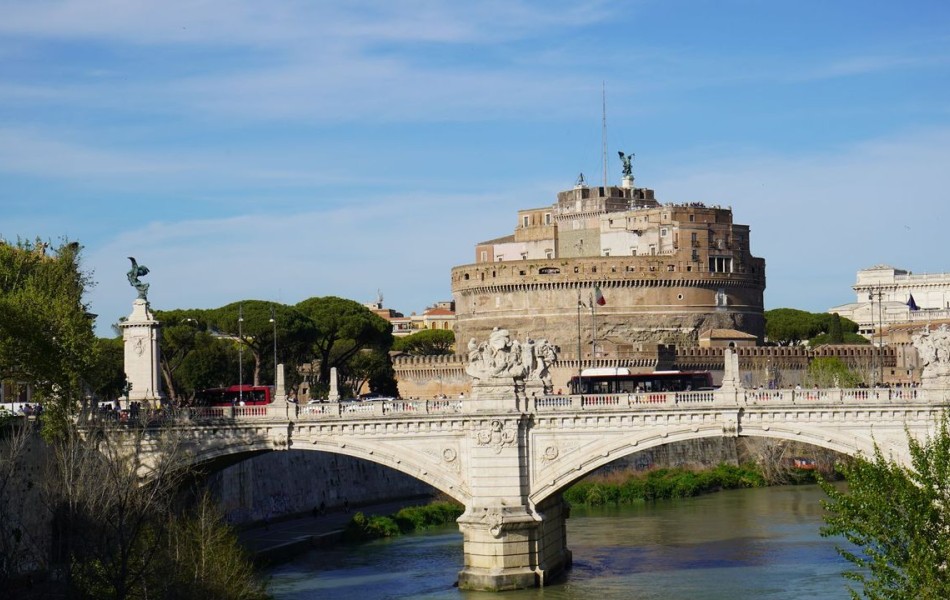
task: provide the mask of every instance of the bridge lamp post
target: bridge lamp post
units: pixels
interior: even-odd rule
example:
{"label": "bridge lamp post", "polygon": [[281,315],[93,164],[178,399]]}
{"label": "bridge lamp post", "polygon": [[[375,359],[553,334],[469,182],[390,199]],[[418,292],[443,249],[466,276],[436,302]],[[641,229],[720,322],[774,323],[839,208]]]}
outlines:
{"label": "bridge lamp post", "polygon": [[[871,335],[872,346],[876,346],[874,353],[874,364],[875,362],[873,387],[877,385],[879,379],[883,384],[883,362],[882,358],[883,332],[883,301],[882,299],[883,293],[878,286],[877,290],[871,289],[868,295],[870,306],[872,326],[872,337]],[[878,305],[878,319],[875,323],[874,304],[874,296],[877,295]],[[877,342],[875,342],[875,337],[877,337]]]}
{"label": "bridge lamp post", "polygon": [[274,384],[276,387],[277,373],[277,326],[276,328],[277,323],[275,310],[275,306],[271,306],[271,316],[269,321],[272,323],[273,329],[273,346],[274,368]]}
{"label": "bridge lamp post", "polygon": [[239,304],[239,319],[238,317],[239,332],[239,403],[243,405],[243,320],[243,306]]}

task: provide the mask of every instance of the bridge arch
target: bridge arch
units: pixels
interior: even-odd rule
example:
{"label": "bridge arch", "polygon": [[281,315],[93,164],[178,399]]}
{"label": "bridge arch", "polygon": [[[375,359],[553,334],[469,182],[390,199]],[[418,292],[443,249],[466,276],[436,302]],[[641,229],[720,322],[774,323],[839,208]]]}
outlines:
{"label": "bridge arch", "polygon": [[187,443],[191,464],[211,463],[231,456],[256,454],[266,451],[296,450],[325,452],[357,458],[393,469],[429,485],[464,505],[470,501],[471,494],[461,475],[460,458],[457,451],[443,449],[439,455],[414,448],[411,444],[386,443],[377,439],[354,436],[299,436],[285,424],[266,430],[243,431],[239,429],[223,430],[210,441],[199,434]]}
{"label": "bridge arch", "polygon": [[[534,504],[540,504],[564,491],[569,487],[603,466],[639,452],[674,443],[703,439],[712,439],[724,437],[722,429],[706,430],[687,428],[671,428],[630,432],[613,436],[602,436],[590,444],[566,455],[556,464],[539,471],[529,497]],[[729,435],[725,437],[753,437],[777,439],[808,444],[851,456],[861,455],[868,456],[873,454],[875,442],[888,454],[907,464],[906,449],[889,439],[877,439],[869,436],[846,434],[817,427],[769,427],[744,429],[740,435]]]}

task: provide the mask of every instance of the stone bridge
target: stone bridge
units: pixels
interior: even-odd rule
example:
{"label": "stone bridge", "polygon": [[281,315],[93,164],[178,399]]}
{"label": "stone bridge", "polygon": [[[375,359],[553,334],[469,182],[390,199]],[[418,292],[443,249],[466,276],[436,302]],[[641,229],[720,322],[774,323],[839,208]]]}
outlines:
{"label": "stone bridge", "polygon": [[466,510],[458,520],[464,543],[464,566],[458,577],[462,589],[504,590],[542,585],[571,565],[565,522],[569,511],[561,496],[565,489],[594,470],[620,458],[663,444],[703,438],[751,436],[803,442],[849,455],[871,455],[875,446],[900,463],[909,464],[907,435],[922,439],[934,432],[938,419],[950,402],[950,329],[916,338],[925,367],[920,388],[753,390],[741,388],[736,354],[726,350],[723,386],[717,390],[596,395],[551,395],[547,369],[557,358],[545,341],[512,342],[505,330],[495,330],[487,343],[470,342],[468,373],[474,378],[470,400],[394,400],[374,402],[334,402],[301,406],[285,402],[279,373],[277,399],[272,405],[185,410],[173,424],[196,464],[265,451],[314,450],[357,457],[396,469],[431,485],[462,503]]}
{"label": "stone bridge", "polygon": [[301,406],[279,402],[266,406],[185,410],[177,424],[196,463],[242,454],[293,449],[340,453],[385,465],[423,481],[461,502],[466,510],[458,522],[464,537],[464,567],[458,580],[461,588],[499,590],[542,585],[571,564],[564,526],[568,511],[561,497],[565,489],[594,470],[624,456],[671,442],[713,437],[766,437],[808,443],[849,455],[872,453],[875,444],[897,461],[909,463],[906,435],[922,437],[932,432],[938,416],[950,402],[950,390],[927,388],[877,389],[753,390],[726,387],[712,391],[570,396],[539,395],[526,400],[512,393],[506,404],[482,399],[476,392],[470,400],[432,400],[330,403]]}

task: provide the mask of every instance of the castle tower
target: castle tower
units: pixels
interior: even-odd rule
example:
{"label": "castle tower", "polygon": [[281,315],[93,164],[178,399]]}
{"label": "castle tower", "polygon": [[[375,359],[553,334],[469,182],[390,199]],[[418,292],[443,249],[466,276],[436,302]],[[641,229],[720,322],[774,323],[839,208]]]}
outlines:
{"label": "castle tower", "polygon": [[[476,245],[476,263],[453,267],[451,284],[456,303],[456,337],[460,345],[472,338],[485,339],[494,326],[506,328],[516,337],[544,337],[561,348],[563,359],[624,359],[656,344],[697,345],[700,332],[716,329],[736,330],[762,338],[764,334],[763,297],[765,286],[765,260],[751,256],[749,226],[733,223],[732,209],[700,203],[660,204],[650,189],[633,187],[631,174],[630,186],[589,187],[581,182],[570,190],[559,192],[555,205],[519,211],[515,233]],[[595,288],[600,288],[606,304],[590,307]]]}

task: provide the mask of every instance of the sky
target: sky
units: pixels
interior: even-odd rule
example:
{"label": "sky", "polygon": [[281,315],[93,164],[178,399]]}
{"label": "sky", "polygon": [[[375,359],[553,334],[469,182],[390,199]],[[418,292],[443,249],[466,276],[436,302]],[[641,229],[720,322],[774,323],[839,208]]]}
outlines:
{"label": "sky", "polygon": [[606,105],[608,181],[620,183],[619,151],[635,154],[636,185],[654,189],[660,202],[732,206],[735,222],[750,225],[752,253],[766,259],[766,308],[792,307],[818,312],[854,300],[855,271],[882,263],[924,274],[950,271],[943,247],[950,213],[950,8],[947,2],[688,0],[599,1],[275,0],[0,0],[0,238],[80,241],[84,267],[96,283],[87,296],[100,335],[111,335],[111,324],[130,312],[135,293],[126,279],[130,255],[148,267],[152,308],[213,308],[246,298],[293,304],[313,296],[334,295],[370,303],[382,293],[385,305],[408,314],[450,297],[450,269],[474,261],[475,243],[513,233],[519,209],[549,205],[583,173],[591,184],[602,184],[602,121]]}

